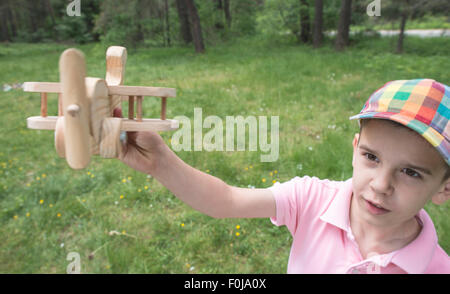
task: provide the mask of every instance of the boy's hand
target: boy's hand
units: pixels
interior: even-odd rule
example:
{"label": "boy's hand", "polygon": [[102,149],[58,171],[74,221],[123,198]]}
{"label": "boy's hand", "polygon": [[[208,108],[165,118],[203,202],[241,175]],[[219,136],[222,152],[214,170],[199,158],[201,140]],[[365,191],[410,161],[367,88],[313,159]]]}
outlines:
{"label": "boy's hand", "polygon": [[[151,174],[157,164],[157,160],[166,146],[164,141],[158,133],[151,131],[140,132],[127,132],[127,140],[125,144],[122,144],[122,151],[119,155],[120,160],[132,168],[139,171],[147,174]],[[122,117],[122,112],[120,108],[115,108],[113,114],[114,117]]]}

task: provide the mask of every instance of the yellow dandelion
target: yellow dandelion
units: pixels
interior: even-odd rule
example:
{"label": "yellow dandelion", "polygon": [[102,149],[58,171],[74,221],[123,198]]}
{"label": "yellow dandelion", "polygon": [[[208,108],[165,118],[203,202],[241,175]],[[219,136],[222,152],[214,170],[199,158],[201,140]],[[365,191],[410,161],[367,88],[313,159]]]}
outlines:
{"label": "yellow dandelion", "polygon": [[21,171],[24,169],[21,167],[20,166],[18,170]]}
{"label": "yellow dandelion", "polygon": [[181,223],[180,226],[183,227],[186,225],[183,223]]}
{"label": "yellow dandelion", "polygon": [[124,195],[120,195],[120,199],[123,199],[124,197]]}
{"label": "yellow dandelion", "polygon": [[57,217],[60,218],[61,217],[61,213],[57,213]]}
{"label": "yellow dandelion", "polygon": [[262,178],[262,182],[265,183],[266,181],[266,179],[264,178]]}
{"label": "yellow dandelion", "polygon": [[86,202],[85,198],[84,200],[83,198],[82,202]]}
{"label": "yellow dandelion", "polygon": [[13,220],[15,220],[19,219],[18,218],[17,214],[16,216],[15,214],[13,218],[15,219]]}
{"label": "yellow dandelion", "polygon": [[273,176],[273,172],[270,172],[269,175],[272,176]]}
{"label": "yellow dandelion", "polygon": [[208,169],[205,171],[208,173],[211,171]]}
{"label": "yellow dandelion", "polygon": [[43,202],[45,201],[41,199],[39,202],[41,204],[45,203]]}
{"label": "yellow dandelion", "polygon": [[49,204],[49,207],[52,208],[53,206],[53,204]]}
{"label": "yellow dandelion", "polygon": [[105,269],[110,269],[110,267],[111,266],[107,265],[106,264]]}
{"label": "yellow dandelion", "polygon": [[112,194],[108,191],[107,194],[108,195]]}
{"label": "yellow dandelion", "polygon": [[237,231],[235,235],[237,236],[240,236],[240,233],[238,232]]}
{"label": "yellow dandelion", "polygon": [[26,217],[30,217],[30,212],[27,212],[26,215]]}
{"label": "yellow dandelion", "polygon": [[248,171],[248,167],[245,167],[244,170],[247,171]]}
{"label": "yellow dandelion", "polygon": [[46,178],[46,174],[44,173],[40,176],[42,176],[42,178]]}
{"label": "yellow dandelion", "polygon": [[240,229],[240,225],[238,225],[237,224],[236,229]]}
{"label": "yellow dandelion", "polygon": [[93,174],[91,174],[91,178],[94,178],[96,176]]}
{"label": "yellow dandelion", "polygon": [[251,169],[254,167],[251,165],[248,167]]}
{"label": "yellow dandelion", "polygon": [[141,190],[139,187],[138,192],[142,192],[142,188]]}
{"label": "yellow dandelion", "polygon": [[126,231],[124,230],[120,233],[124,235],[126,234]]}
{"label": "yellow dandelion", "polygon": [[92,173],[88,171],[86,174],[89,175]]}
{"label": "yellow dandelion", "polygon": [[122,182],[125,183],[126,183],[126,179],[122,179]]}
{"label": "yellow dandelion", "polygon": [[279,172],[276,170],[274,170],[274,174],[277,174]]}
{"label": "yellow dandelion", "polygon": [[276,182],[276,180],[273,180],[272,183],[275,184]]}
{"label": "yellow dandelion", "polygon": [[36,180],[38,180],[39,182],[40,178],[39,175],[37,178],[36,176]]}
{"label": "yellow dandelion", "polygon": [[27,183],[26,186],[29,187],[30,187],[30,183]]}
{"label": "yellow dandelion", "polygon": [[128,177],[128,181],[131,181],[132,177]]}
{"label": "yellow dandelion", "polygon": [[144,189],[147,190],[148,188],[148,186],[145,186]]}

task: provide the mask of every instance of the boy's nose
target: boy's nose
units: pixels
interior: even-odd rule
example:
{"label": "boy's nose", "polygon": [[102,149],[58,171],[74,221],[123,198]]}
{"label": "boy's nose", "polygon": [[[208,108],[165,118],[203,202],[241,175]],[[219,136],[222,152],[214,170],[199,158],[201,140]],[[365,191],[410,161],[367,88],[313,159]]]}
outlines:
{"label": "boy's nose", "polygon": [[380,169],[378,169],[372,179],[369,185],[370,185],[371,189],[377,194],[381,194],[384,196],[388,196],[392,195],[394,189],[392,183],[392,174],[388,171],[384,171]]}

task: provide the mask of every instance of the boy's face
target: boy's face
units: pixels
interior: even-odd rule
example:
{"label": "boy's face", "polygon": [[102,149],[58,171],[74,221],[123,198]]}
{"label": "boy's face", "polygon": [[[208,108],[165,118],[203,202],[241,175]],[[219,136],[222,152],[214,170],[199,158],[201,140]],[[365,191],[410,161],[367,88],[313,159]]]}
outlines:
{"label": "boy's face", "polygon": [[[434,202],[444,203],[449,197],[450,180],[442,181],[447,167],[445,162],[437,151],[425,139],[415,132],[400,126],[396,126],[390,122],[380,119],[371,119],[365,123],[361,135],[357,134],[353,142],[354,151],[353,156],[353,195],[360,212],[359,217],[374,225],[399,225],[412,219],[424,206],[432,197]],[[377,204],[384,209],[378,209],[369,203]]]}

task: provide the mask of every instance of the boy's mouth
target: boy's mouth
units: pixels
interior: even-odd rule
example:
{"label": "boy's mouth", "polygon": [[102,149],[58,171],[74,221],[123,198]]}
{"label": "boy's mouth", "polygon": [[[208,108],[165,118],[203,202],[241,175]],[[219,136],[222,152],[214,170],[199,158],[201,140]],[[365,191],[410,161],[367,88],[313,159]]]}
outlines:
{"label": "boy's mouth", "polygon": [[386,209],[380,205],[365,199],[363,200],[365,201],[367,210],[372,214],[377,215],[381,215],[390,212],[390,210]]}

